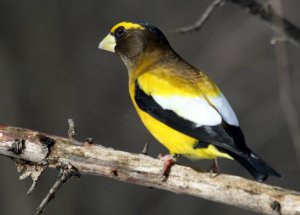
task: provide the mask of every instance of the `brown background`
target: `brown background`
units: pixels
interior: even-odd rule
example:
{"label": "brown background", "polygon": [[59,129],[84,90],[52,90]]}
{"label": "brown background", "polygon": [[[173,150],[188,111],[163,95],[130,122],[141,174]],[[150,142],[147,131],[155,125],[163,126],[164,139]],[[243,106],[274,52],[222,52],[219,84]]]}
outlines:
{"label": "brown background", "polygon": [[[145,142],[150,142],[150,155],[155,157],[160,152],[166,153],[165,149],[153,139],[140,122],[130,102],[127,90],[127,75],[125,67],[117,56],[97,49],[98,44],[116,22],[127,20],[142,20],[155,24],[164,32],[177,52],[191,63],[207,72],[219,85],[237,113],[249,146],[259,154],[283,175],[283,179],[271,178],[268,183],[300,191],[300,170],[296,163],[296,155],[279,102],[278,87],[274,49],[270,44],[273,33],[269,27],[256,18],[232,4],[228,4],[217,10],[210,20],[200,32],[182,35],[168,33],[170,29],[191,23],[198,18],[210,1],[170,1],[153,0],[149,1],[124,1],[34,0],[24,1],[0,0],[0,123],[34,129],[57,135],[66,135],[68,117],[74,118],[77,126],[79,141],[91,136],[96,142],[105,146],[132,152],[140,152]],[[55,199],[47,208],[45,214],[77,215],[82,214],[173,214],[255,214],[243,210],[184,195],[179,195],[159,190],[150,190],[140,186],[127,184],[100,177],[83,176],[78,180],[72,180],[59,191]],[[25,194],[30,185],[30,180],[20,181],[13,162],[9,158],[0,157],[1,180],[0,187],[0,215],[23,214],[35,214],[35,209],[54,181],[58,172],[50,169],[43,174],[35,192],[29,197]],[[300,106],[299,90],[300,72],[300,50],[289,44],[293,97],[298,110]],[[288,19],[300,27],[299,0],[284,0],[284,11]],[[226,173],[235,174],[250,178],[247,172],[236,162],[221,160],[221,170]],[[192,164],[207,169],[211,162],[199,161]],[[189,163],[183,159],[182,163]]]}

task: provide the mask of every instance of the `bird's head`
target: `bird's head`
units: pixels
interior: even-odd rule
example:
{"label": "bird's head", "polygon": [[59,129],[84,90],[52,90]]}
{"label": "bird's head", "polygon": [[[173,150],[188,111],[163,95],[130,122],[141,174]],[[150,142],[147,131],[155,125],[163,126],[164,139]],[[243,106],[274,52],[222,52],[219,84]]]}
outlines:
{"label": "bird's head", "polygon": [[152,59],[160,56],[160,54],[168,52],[171,49],[168,42],[166,38],[160,30],[152,25],[142,22],[122,22],[117,24],[111,29],[109,34],[100,42],[99,47],[101,49],[117,53],[122,59],[128,69],[134,67],[141,61],[146,58],[148,59]]}

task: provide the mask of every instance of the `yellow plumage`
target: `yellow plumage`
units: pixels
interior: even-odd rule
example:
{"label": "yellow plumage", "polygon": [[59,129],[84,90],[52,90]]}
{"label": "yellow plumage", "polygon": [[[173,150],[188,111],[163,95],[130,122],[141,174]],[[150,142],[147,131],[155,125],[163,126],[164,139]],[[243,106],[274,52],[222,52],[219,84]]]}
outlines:
{"label": "yellow plumage", "polygon": [[[135,108],[143,123],[153,136],[169,150],[172,155],[182,155],[194,159],[212,159],[219,157],[237,160],[242,165],[259,181],[265,180],[269,175],[280,176],[276,171],[269,166],[247,147],[242,130],[240,129],[238,120],[230,105],[215,83],[204,73],[187,63],[172,49],[167,40],[159,29],[147,23],[141,23],[121,22],[113,27],[108,35],[99,43],[99,48],[116,53],[120,56],[127,68],[129,76],[129,93]],[[164,163],[164,175],[168,170],[170,163],[167,159]]]}
{"label": "yellow plumage", "polygon": [[[198,84],[187,83],[191,81],[171,75],[167,69],[160,70],[155,68],[153,69],[147,67],[146,71],[136,70],[129,72],[129,91],[131,99],[137,112],[145,126],[155,138],[167,148],[172,155],[180,154],[193,159],[212,159],[218,157],[222,157],[232,159],[228,154],[220,152],[217,148],[210,144],[207,148],[193,148],[198,141],[198,140],[176,130],[159,121],[140,109],[136,103],[134,98],[135,86],[134,84],[137,79],[142,89],[148,94],[157,94],[165,96],[177,96],[194,97],[204,94],[198,87]],[[210,94],[213,95],[218,95],[218,89],[212,85]],[[202,80],[208,81],[209,79],[202,74]],[[210,85],[208,82],[206,85]]]}

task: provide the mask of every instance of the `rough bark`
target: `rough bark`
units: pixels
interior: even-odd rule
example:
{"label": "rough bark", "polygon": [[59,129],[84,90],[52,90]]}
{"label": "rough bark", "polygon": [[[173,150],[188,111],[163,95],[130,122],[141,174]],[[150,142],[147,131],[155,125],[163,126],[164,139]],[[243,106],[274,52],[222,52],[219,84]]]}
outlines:
{"label": "rough bark", "polygon": [[36,168],[39,175],[41,170],[46,167],[53,168],[68,168],[75,172],[74,174],[87,174],[107,177],[118,180],[148,187],[153,187],[181,194],[186,194],[258,212],[266,214],[300,214],[300,193],[293,191],[245,179],[237,176],[233,176],[222,174],[216,177],[212,178],[209,173],[205,173],[197,171],[191,168],[178,165],[173,166],[169,175],[164,181],[161,177],[162,161],[150,157],[142,154],[134,154],[103,147],[104,146],[87,143],[81,143],[73,139],[65,138],[25,129],[0,125],[0,154],[12,158],[17,162],[29,166],[42,166],[42,168]]}

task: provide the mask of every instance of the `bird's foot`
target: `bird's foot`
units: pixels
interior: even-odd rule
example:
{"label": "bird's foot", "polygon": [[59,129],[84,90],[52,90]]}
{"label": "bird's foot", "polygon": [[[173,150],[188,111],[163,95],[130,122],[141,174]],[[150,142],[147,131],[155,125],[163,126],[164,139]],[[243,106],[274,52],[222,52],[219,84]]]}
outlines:
{"label": "bird's foot", "polygon": [[210,171],[210,177],[213,178],[219,175],[220,173],[219,164],[218,166],[217,158],[215,158],[212,165],[211,164]]}
{"label": "bird's foot", "polygon": [[166,154],[166,155],[159,154],[158,157],[159,159],[163,161],[163,167],[161,175],[164,178],[161,180],[165,180],[168,176],[170,172],[171,167],[176,163],[177,159],[177,157],[170,154]]}

